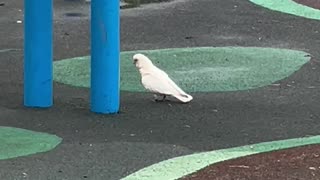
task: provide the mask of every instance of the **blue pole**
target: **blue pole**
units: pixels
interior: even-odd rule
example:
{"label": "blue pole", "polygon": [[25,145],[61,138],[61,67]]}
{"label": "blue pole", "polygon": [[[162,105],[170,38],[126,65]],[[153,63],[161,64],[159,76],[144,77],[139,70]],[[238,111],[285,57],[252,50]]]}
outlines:
{"label": "blue pole", "polygon": [[117,113],[119,110],[120,100],[119,75],[120,71],[119,67],[120,39],[119,31],[120,27],[119,20],[120,22],[119,13],[120,9],[119,6],[120,0],[92,0],[91,3],[91,111],[98,113],[108,114]]}
{"label": "blue pole", "polygon": [[24,105],[28,107],[38,107],[43,108],[52,106],[53,102],[52,97],[53,90],[52,79],[52,54],[53,56],[52,47],[52,15],[53,7],[52,0],[24,0],[24,13],[25,11],[24,20]]}

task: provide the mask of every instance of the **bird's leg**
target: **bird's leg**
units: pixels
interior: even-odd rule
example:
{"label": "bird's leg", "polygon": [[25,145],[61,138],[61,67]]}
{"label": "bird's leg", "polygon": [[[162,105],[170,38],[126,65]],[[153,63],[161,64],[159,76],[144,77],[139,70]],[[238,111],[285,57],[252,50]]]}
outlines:
{"label": "bird's leg", "polygon": [[162,101],[165,101],[166,95],[164,93],[163,96]]}
{"label": "bird's leg", "polygon": [[154,96],[154,101],[156,102],[160,101],[158,99],[158,95],[156,94],[152,95]]}
{"label": "bird's leg", "polygon": [[155,100],[154,98],[155,102],[163,102],[165,100],[166,96],[166,95],[163,94],[162,97],[163,95],[162,99],[158,99],[158,95],[156,94],[154,94],[154,96]]}

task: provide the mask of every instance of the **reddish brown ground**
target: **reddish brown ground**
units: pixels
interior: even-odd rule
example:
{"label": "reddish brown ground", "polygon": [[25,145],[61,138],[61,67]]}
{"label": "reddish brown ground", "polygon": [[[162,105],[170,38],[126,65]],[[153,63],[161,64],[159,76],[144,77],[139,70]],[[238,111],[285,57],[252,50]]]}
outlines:
{"label": "reddish brown ground", "polygon": [[292,0],[300,4],[302,4],[316,9],[320,9],[320,0]]}
{"label": "reddish brown ground", "polygon": [[212,165],[186,177],[180,180],[320,180],[320,145],[311,145],[302,147],[254,155],[231,160]]}

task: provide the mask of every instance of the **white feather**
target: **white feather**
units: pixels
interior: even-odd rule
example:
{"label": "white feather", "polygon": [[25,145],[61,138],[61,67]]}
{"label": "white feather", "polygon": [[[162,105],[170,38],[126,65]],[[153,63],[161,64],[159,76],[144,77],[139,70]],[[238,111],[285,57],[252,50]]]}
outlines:
{"label": "white feather", "polygon": [[138,68],[141,75],[141,81],[143,86],[148,90],[152,92],[157,94],[168,95],[172,96],[185,103],[190,102],[193,98],[192,96],[186,93],[174,83],[169,76],[165,72],[158,68],[154,65],[153,64],[149,58],[142,54],[137,54],[133,56],[134,62],[137,68]]}

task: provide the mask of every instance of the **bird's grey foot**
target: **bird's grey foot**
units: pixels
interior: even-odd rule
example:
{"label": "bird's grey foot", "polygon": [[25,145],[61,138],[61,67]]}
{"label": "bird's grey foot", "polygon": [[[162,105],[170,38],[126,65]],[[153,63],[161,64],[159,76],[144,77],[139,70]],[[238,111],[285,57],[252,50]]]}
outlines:
{"label": "bird's grey foot", "polygon": [[159,100],[158,95],[154,94],[154,99],[155,97],[154,101],[157,102],[161,102],[165,101],[166,95],[162,95],[162,99],[160,99]]}
{"label": "bird's grey foot", "polygon": [[166,95],[163,95],[162,101],[165,101],[166,97]]}

